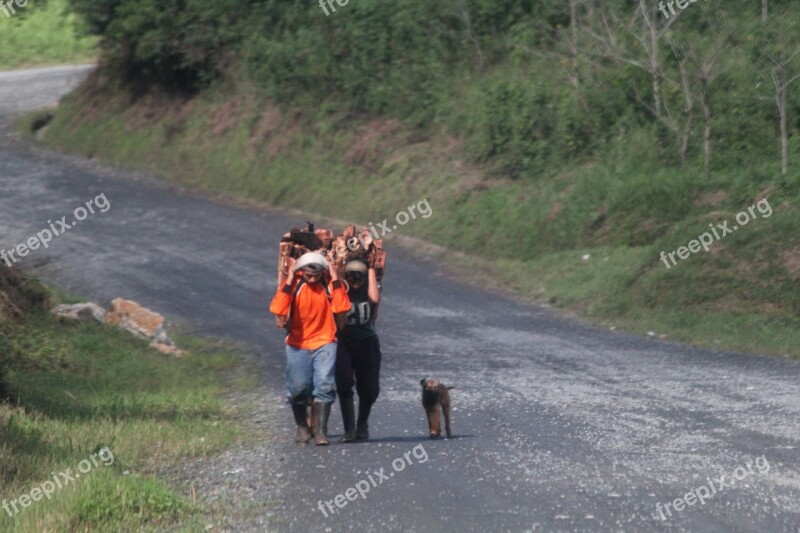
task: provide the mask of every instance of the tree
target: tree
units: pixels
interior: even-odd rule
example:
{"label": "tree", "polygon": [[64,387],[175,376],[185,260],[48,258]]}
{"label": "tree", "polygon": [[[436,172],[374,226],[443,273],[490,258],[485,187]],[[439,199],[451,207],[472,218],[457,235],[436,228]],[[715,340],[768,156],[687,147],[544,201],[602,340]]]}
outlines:
{"label": "tree", "polygon": [[800,73],[795,74],[791,67],[792,63],[800,53],[800,46],[792,52],[769,56],[772,63],[771,76],[775,89],[775,100],[778,111],[779,117],[781,152],[781,172],[784,177],[788,172],[788,139],[787,116],[787,105],[789,90],[790,86],[800,78]]}
{"label": "tree", "polygon": [[716,21],[706,21],[706,32],[708,36],[696,35],[691,38],[682,38],[681,44],[677,44],[675,39],[670,36],[670,43],[675,54],[686,58],[691,72],[685,78],[682,74],[680,88],[693,94],[700,104],[703,120],[703,135],[704,175],[707,179],[710,175],[711,143],[711,121],[712,113],[710,99],[710,85],[727,70],[729,64],[723,64],[720,60],[730,48],[730,40],[733,33],[732,27],[728,26],[724,19]]}
{"label": "tree", "polygon": [[776,18],[771,25],[763,25],[760,30],[754,51],[758,59],[768,72],[774,91],[772,97],[777,109],[780,140],[781,160],[781,172],[784,177],[788,172],[788,144],[789,138],[788,115],[788,105],[791,87],[800,77],[800,38],[797,32],[797,18],[790,9]]}
{"label": "tree", "polygon": [[638,0],[637,7],[627,20],[621,20],[613,10],[598,9],[594,27],[589,29],[596,47],[589,53],[597,57],[609,58],[620,63],[631,65],[646,72],[650,76],[653,104],[650,108],[657,118],[662,117],[662,92],[661,85],[663,76],[662,41],[678,17],[680,13],[667,19],[659,15],[657,5],[645,0]]}
{"label": "tree", "polygon": [[[637,7],[626,20],[621,20],[613,10],[598,10],[594,26],[588,30],[593,37],[594,45],[590,54],[597,59],[610,59],[621,64],[630,65],[647,73],[650,79],[652,102],[643,94],[633,79],[634,98],[651,113],[655,119],[672,132],[675,137],[677,156],[681,165],[685,165],[694,115],[695,93],[692,89],[692,80],[687,67],[687,58],[677,53],[670,31],[681,12],[667,18],[660,15],[657,4],[642,0],[638,0]],[[664,94],[664,83],[679,93],[680,111],[674,109],[668,95]],[[669,44],[672,54],[668,57],[664,52],[665,44]],[[672,59],[672,63],[668,63],[667,59]],[[667,72],[669,65],[671,72]]]}
{"label": "tree", "polygon": [[481,47],[479,37],[477,36],[472,24],[468,8],[463,0],[458,0],[456,3],[457,10],[463,22],[466,34],[475,47],[477,64],[478,69],[483,69],[485,63],[485,59]]}

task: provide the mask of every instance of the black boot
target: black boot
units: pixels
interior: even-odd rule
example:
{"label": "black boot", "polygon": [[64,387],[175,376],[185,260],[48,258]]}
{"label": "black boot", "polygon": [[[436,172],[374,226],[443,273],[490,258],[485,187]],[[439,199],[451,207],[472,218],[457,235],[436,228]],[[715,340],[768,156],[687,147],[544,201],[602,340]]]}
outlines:
{"label": "black boot", "polygon": [[308,425],[307,418],[307,404],[295,404],[291,404],[293,413],[297,427],[297,431],[295,439],[295,443],[307,443],[311,436]]}
{"label": "black boot", "polygon": [[315,432],[314,437],[316,445],[328,445],[329,443],[327,436],[327,425],[332,403],[323,403],[315,401],[313,404],[313,414],[315,421]]}
{"label": "black boot", "polygon": [[356,434],[356,440],[365,440],[369,439],[368,420],[370,414],[372,403],[367,403],[359,399],[359,404]]}
{"label": "black boot", "polygon": [[354,401],[352,397],[346,398],[340,395],[340,403],[344,428],[344,435],[341,440],[342,443],[353,442],[356,438]]}

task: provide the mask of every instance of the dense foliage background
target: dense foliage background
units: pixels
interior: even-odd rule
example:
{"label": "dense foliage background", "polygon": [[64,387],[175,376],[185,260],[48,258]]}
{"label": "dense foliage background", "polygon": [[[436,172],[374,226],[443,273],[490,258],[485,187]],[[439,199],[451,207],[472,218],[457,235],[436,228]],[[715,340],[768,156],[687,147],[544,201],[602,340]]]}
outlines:
{"label": "dense foliage background", "polygon": [[[351,0],[326,16],[321,7],[309,1],[171,0],[71,0],[74,9],[84,17],[92,33],[102,37],[105,57],[136,86],[159,85],[175,91],[195,91],[230,76],[251,81],[261,90],[284,104],[311,103],[320,111],[392,116],[414,126],[443,128],[457,135],[467,135],[474,160],[494,163],[502,174],[516,178],[535,179],[565,159],[592,157],[621,137],[643,156],[664,164],[703,166],[703,152],[708,151],[708,171],[741,165],[743,154],[758,153],[780,159],[780,126],[774,75],[786,82],[800,72],[800,57],[787,61],[800,44],[799,11],[787,0],[692,3],[676,16],[665,17],[655,2],[580,0],[554,2],[475,0]],[[787,138],[795,135],[800,115],[800,82],[786,88]]]}

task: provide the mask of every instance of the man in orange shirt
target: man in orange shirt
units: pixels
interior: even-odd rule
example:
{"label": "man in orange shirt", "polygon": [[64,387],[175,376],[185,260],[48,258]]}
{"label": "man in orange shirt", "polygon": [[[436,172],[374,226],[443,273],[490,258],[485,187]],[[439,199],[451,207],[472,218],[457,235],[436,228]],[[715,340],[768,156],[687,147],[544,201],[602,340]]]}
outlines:
{"label": "man in orange shirt", "polygon": [[[306,409],[309,398],[313,397],[313,413],[316,429],[314,437],[316,445],[328,445],[327,424],[332,404],[335,399],[335,385],[334,372],[336,353],[336,337],[337,329],[333,314],[349,311],[351,306],[349,298],[334,268],[330,268],[324,256],[317,252],[309,252],[299,258],[293,268],[293,274],[274,296],[270,306],[270,312],[279,316],[290,314],[286,348],[287,365],[286,369],[287,397],[291,405],[297,427],[295,442],[304,443],[311,437],[306,418]],[[327,273],[330,277],[330,284],[325,278]]]}

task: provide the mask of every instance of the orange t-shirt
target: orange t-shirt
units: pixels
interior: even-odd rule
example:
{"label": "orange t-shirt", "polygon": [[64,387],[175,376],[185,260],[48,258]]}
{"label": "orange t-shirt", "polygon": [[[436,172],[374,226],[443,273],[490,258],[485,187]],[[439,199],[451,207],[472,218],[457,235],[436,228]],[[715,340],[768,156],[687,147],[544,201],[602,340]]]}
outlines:
{"label": "orange t-shirt", "polygon": [[351,304],[348,296],[341,281],[337,280],[329,284],[330,300],[321,283],[309,284],[305,282],[295,297],[296,282],[285,285],[275,295],[270,305],[270,312],[280,316],[285,315],[291,311],[291,328],[285,343],[295,348],[313,350],[331,342],[335,341],[337,332],[333,314],[349,311]]}

